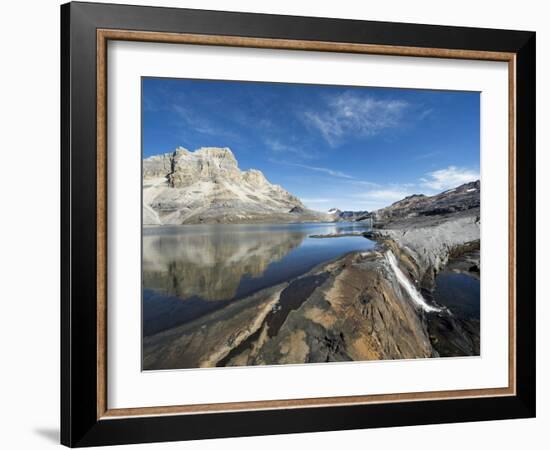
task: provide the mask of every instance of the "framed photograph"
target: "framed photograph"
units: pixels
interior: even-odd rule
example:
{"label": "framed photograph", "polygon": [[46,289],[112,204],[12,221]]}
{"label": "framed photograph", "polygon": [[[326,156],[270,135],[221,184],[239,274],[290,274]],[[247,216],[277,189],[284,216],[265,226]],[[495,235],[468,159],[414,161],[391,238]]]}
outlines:
{"label": "framed photograph", "polygon": [[61,7],[62,110],[62,316],[61,441],[70,447],[535,417],[535,33],[531,32],[70,2]]}

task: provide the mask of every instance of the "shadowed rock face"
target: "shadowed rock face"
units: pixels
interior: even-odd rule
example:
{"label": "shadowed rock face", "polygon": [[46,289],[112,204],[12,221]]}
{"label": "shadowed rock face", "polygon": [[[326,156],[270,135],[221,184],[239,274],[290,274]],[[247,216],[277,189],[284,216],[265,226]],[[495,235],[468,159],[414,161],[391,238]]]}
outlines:
{"label": "shadowed rock face", "polygon": [[145,225],[164,224],[231,223],[275,223],[329,220],[329,215],[308,210],[299,199],[279,186],[270,183],[259,170],[241,171],[230,148],[202,148],[192,152],[181,147],[172,152],[143,159],[143,220]]}
{"label": "shadowed rock face", "polygon": [[374,214],[377,222],[385,224],[411,218],[453,214],[454,213],[476,209],[479,210],[480,202],[480,180],[464,184],[454,189],[449,190],[433,196],[428,196],[415,194],[394,203],[388,207],[375,211]]}
{"label": "shadowed rock face", "polygon": [[367,211],[342,211],[336,208],[332,208],[327,212],[332,215],[336,218],[342,220],[354,222],[355,221],[361,221],[369,219],[372,215]]}
{"label": "shadowed rock face", "polygon": [[455,250],[460,252],[463,247],[474,243],[479,249],[480,231],[480,181],[474,181],[431,197],[420,195],[413,195],[380,210],[374,212],[378,228],[373,234],[381,238],[393,241],[395,251],[401,254],[406,254],[415,262],[417,269],[416,278],[420,280],[427,274],[429,282],[433,282],[433,276],[446,265]]}
{"label": "shadowed rock face", "polygon": [[432,356],[433,352],[422,317],[399,289],[394,289],[394,284],[381,255],[373,253],[366,257],[359,255],[351,255],[324,268],[328,278],[324,284],[311,293],[298,310],[290,312],[287,319],[275,336],[270,337],[269,324],[266,324],[266,334],[257,343],[228,361],[226,365],[255,364],[272,364],[419,358]]}
{"label": "shadowed rock face", "polygon": [[[401,265],[422,290],[424,296],[437,301],[436,278],[441,271],[450,269],[478,280],[480,276],[479,250],[480,246],[480,183],[477,181],[465,184],[432,197],[418,196],[408,197],[388,207],[376,212],[379,229],[374,233],[399,256]],[[442,356],[455,356],[480,355],[480,326],[479,317],[464,317],[456,314],[428,315],[428,328],[433,347]],[[479,284],[477,303],[479,308]]]}

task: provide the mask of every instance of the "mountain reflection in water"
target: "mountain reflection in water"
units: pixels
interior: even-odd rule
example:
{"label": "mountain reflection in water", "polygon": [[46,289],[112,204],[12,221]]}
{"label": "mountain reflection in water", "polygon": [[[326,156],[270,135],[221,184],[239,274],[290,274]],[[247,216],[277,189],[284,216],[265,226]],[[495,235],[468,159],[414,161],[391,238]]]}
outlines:
{"label": "mountain reflection in water", "polygon": [[261,289],[283,282],[307,272],[316,265],[355,250],[365,250],[374,246],[373,242],[361,236],[352,236],[322,239],[310,238],[311,235],[335,234],[366,231],[367,227],[363,223],[335,223],[287,224],[267,225],[194,225],[151,227],[143,229],[143,316],[144,336],[188,321],[237,299],[247,296]]}

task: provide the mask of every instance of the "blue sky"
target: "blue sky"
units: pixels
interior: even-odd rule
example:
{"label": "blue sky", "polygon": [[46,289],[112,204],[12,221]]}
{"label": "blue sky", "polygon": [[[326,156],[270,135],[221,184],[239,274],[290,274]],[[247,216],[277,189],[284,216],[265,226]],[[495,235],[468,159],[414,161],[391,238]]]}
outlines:
{"label": "blue sky", "polygon": [[143,83],[143,157],[173,151],[178,145],[191,150],[209,146],[229,147],[235,155],[241,169],[260,169],[271,183],[279,184],[298,197],[310,208],[323,211],[333,207],[349,210],[375,210],[414,193],[433,194],[479,178],[480,106],[478,92],[466,92],[270,83],[144,78]]}

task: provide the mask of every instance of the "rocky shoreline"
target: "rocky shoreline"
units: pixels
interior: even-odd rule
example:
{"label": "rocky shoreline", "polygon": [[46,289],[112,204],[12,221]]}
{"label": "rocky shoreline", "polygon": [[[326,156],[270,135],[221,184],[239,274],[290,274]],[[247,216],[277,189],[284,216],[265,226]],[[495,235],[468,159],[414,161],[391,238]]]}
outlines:
{"label": "rocky shoreline", "polygon": [[[474,182],[432,197],[412,196],[374,213],[375,227],[371,232],[351,233],[359,240],[361,235],[377,242],[375,250],[350,253],[316,267],[307,273],[258,292],[190,322],[143,338],[143,369],[164,369],[227,366],[293,364],[328,362],[427,358],[446,356],[471,356],[480,354],[479,318],[466,316],[441,303],[436,299],[438,274],[444,271],[471,277],[478,282],[480,273],[480,237],[479,182]],[[336,239],[349,234],[317,235],[309,237]]]}
{"label": "rocky shoreline", "polygon": [[[430,294],[433,290],[435,276],[450,260],[458,264],[461,255],[467,255],[470,268],[477,241],[468,239],[474,234],[462,233],[462,242],[452,232],[458,227],[477,222],[452,218],[426,227],[410,228],[406,231],[396,228],[375,230],[370,236],[378,241],[378,247],[372,251],[351,253],[316,268],[297,278],[259,292],[189,324],[183,325],[144,339],[144,368],[161,369],[220,366],[294,364],[318,362],[428,358],[440,356],[463,356],[479,354],[479,334],[467,324],[436,304]],[[400,268],[415,289],[439,311],[427,312],[412,301],[409,293],[400,283],[386,256],[389,252],[394,254]],[[432,244],[423,249],[417,245],[422,237]]]}

